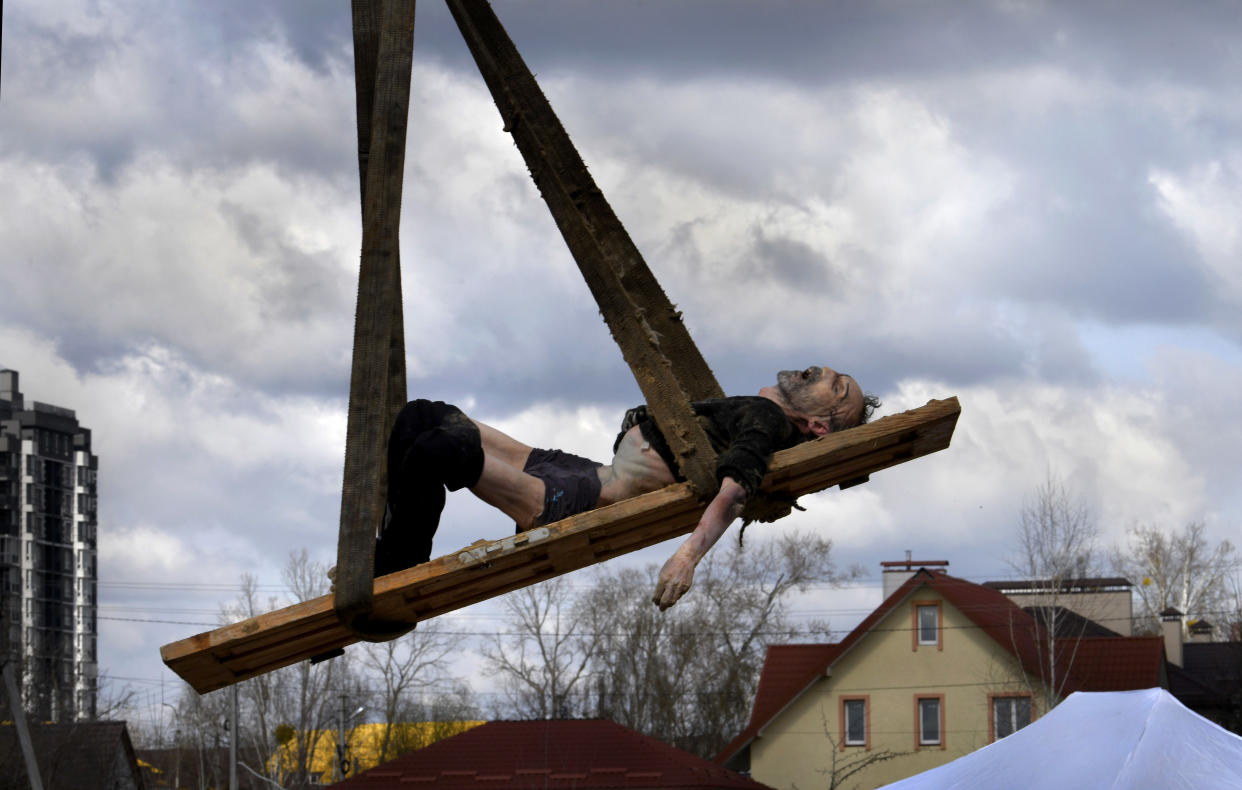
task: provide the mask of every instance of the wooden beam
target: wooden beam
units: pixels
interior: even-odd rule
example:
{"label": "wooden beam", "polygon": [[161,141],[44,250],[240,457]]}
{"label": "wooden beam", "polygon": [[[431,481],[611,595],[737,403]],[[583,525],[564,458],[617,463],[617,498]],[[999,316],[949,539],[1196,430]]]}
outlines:
{"label": "wooden beam", "polygon": [[448,5],[502,116],[505,130],[510,132],[638,385],[648,409],[676,458],[682,475],[695,486],[700,496],[709,497],[716,492],[715,452],[691,408],[692,401],[723,397],[722,389],[691,338],[679,312],[666,295],[594,181],[569,136],[489,4],[483,0],[448,0]]}
{"label": "wooden beam", "polygon": [[[687,484],[675,484],[654,492],[568,518],[554,524],[495,541],[482,541],[415,567],[377,579],[374,588],[374,616],[382,619],[420,621],[690,532],[695,526],[703,508]],[[352,644],[359,639],[338,622],[328,595],[165,645],[160,652],[165,663],[201,694]],[[957,398],[949,398],[796,446],[775,455],[763,489],[800,497],[948,447],[960,412]]]}

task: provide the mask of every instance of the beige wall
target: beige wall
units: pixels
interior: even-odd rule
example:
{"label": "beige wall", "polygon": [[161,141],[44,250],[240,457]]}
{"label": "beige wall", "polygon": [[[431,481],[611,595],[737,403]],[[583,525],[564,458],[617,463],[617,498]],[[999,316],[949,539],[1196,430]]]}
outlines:
{"label": "beige wall", "polygon": [[[1029,687],[1011,655],[957,610],[928,589],[920,589],[899,606],[834,665],[831,672],[769,723],[750,747],[751,777],[774,788],[827,788],[835,754],[838,765],[888,750],[901,756],[874,764],[846,780],[840,787],[874,788],[950,761],[989,743],[989,694],[1022,694],[1035,690],[1034,717],[1040,716],[1042,689]],[[829,737],[841,743],[841,697],[868,694],[871,750],[858,746],[835,748]],[[943,696],[943,747],[916,746],[915,697],[922,694]],[[943,650],[929,644],[912,649],[914,604],[941,602]]]}
{"label": "beige wall", "polygon": [[1055,593],[1006,593],[1007,597],[1019,607],[1046,606],[1061,606],[1091,620],[1123,636],[1133,636],[1133,616],[1132,595],[1129,589],[1124,590],[1059,592]]}

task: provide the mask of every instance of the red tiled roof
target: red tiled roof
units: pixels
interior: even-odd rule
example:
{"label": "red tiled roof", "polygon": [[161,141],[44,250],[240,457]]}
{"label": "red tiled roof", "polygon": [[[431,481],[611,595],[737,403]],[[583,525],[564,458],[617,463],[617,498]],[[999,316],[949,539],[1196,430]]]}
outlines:
{"label": "red tiled roof", "polygon": [[795,644],[768,646],[748,727],[722,750],[722,754],[731,754],[751,739],[764,724],[775,716],[788,702],[796,697],[825,671],[840,651],[841,644]]}
{"label": "red tiled roof", "polygon": [[1161,686],[1160,670],[1163,658],[1163,638],[1154,637],[1085,637],[1075,640],[1059,640],[1057,652],[1062,665],[1067,666],[1082,690],[1097,691],[1121,691],[1151,688]]}
{"label": "red tiled roof", "polygon": [[[758,735],[763,726],[806,689],[814,678],[826,675],[830,666],[921,585],[937,592],[1018,660],[1027,672],[1041,678],[1040,665],[1045,654],[1041,627],[1035,619],[995,589],[923,568],[913,575],[840,642],[833,645],[770,646],[758,687],[762,693],[769,671],[778,677],[761,703],[759,693],[748,726],[714,758],[723,765]],[[1112,637],[1077,640],[1084,645],[1071,663],[1071,670],[1060,692],[1131,689],[1158,686],[1163,647],[1160,638]],[[1070,649],[1075,640],[1058,639],[1058,652]]]}
{"label": "red tiled roof", "polygon": [[597,719],[506,722],[490,722],[408,754],[335,785],[343,790],[374,790],[435,784],[438,789],[501,787],[512,788],[662,788],[762,790],[771,789],[734,772],[615,723]]}
{"label": "red tiled roof", "polygon": [[[939,593],[982,630],[1018,659],[1025,670],[1037,677],[1041,676],[1040,666],[1043,656],[1039,636],[1042,630],[1033,616],[1014,604],[999,591],[943,574],[937,574],[926,580],[926,585]],[[1084,689],[1078,687],[1071,678],[1063,693]]]}

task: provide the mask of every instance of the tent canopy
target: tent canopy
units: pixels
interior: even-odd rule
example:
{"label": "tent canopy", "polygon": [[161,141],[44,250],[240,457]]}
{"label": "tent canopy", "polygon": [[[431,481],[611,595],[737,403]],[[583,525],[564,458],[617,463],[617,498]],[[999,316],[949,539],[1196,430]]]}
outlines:
{"label": "tent canopy", "polygon": [[1010,736],[952,762],[886,786],[886,790],[918,790],[951,787],[961,790],[1020,788],[1058,790],[1072,786],[1121,790],[1158,787],[1167,790],[1223,790],[1242,787],[1242,739],[1186,708],[1164,689],[1155,688],[1136,691],[1074,693],[1048,714]]}

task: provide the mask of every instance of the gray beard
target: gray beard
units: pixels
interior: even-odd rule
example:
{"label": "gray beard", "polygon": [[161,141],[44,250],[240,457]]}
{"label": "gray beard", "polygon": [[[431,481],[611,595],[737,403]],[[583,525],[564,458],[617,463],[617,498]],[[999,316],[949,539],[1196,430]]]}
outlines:
{"label": "gray beard", "polygon": [[802,402],[805,388],[814,381],[805,381],[800,378],[801,371],[779,371],[778,376],[778,390],[789,405],[801,411],[805,411],[807,406],[813,406]]}

